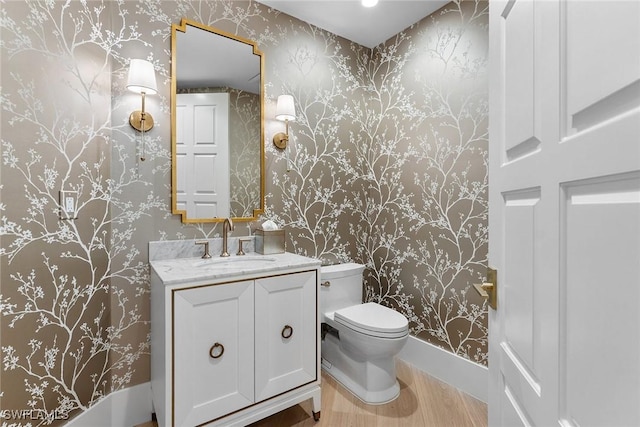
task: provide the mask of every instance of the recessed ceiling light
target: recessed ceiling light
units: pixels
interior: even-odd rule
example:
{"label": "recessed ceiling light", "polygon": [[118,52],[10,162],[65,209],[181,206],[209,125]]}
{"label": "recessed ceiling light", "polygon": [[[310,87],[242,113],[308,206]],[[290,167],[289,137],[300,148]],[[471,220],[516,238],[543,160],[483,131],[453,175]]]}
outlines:
{"label": "recessed ceiling light", "polygon": [[362,0],[362,5],[365,7],[371,7],[375,6],[378,2],[378,0]]}

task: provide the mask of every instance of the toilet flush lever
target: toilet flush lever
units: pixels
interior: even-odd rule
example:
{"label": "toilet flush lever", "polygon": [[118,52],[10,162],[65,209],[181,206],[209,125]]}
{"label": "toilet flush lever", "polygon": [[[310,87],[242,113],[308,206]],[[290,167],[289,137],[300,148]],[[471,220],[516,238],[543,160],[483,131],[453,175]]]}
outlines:
{"label": "toilet flush lever", "polygon": [[489,306],[495,310],[497,309],[497,270],[491,268],[487,268],[487,281],[482,284],[473,284],[475,290],[479,293],[481,297],[488,300]]}
{"label": "toilet flush lever", "polygon": [[326,282],[322,282],[321,285],[323,287],[330,287],[330,281],[324,281]]}

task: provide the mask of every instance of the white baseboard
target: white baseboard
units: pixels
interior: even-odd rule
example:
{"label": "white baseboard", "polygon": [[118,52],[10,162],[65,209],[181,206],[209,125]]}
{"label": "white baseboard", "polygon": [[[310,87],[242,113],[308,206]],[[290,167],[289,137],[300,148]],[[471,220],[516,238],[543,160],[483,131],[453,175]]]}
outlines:
{"label": "white baseboard", "polygon": [[416,367],[426,373],[486,403],[488,399],[488,370],[485,366],[477,364],[413,336],[411,336],[398,356],[402,360]]}
{"label": "white baseboard", "polygon": [[65,425],[68,427],[131,427],[151,420],[152,407],[152,403],[150,383],[146,382],[141,384],[112,393],[78,416],[73,418]]}

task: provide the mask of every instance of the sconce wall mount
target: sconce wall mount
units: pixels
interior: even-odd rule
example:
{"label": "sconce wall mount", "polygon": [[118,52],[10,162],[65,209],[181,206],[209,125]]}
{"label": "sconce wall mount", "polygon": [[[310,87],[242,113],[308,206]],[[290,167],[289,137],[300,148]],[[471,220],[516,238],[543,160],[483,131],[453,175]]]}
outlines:
{"label": "sconce wall mount", "polygon": [[144,102],[145,97],[145,93],[143,91],[142,96],[142,110],[137,110],[132,112],[129,117],[129,122],[132,127],[136,130],[140,132],[147,132],[153,128],[154,124],[154,120],[151,114],[145,111]]}
{"label": "sconce wall mount", "polygon": [[286,148],[287,146],[289,137],[288,136],[288,121],[286,121],[286,133],[284,132],[279,132],[274,135],[273,139],[273,143],[277,148],[282,150]]}

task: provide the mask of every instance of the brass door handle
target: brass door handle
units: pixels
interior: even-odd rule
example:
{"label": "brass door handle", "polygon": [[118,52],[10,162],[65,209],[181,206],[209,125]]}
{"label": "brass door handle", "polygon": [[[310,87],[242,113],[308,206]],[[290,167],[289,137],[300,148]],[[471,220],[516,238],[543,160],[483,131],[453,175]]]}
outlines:
{"label": "brass door handle", "polygon": [[285,339],[286,339],[290,338],[293,334],[293,328],[289,325],[285,325],[281,332],[281,336]]}
{"label": "brass door handle", "polygon": [[497,270],[488,267],[487,272],[487,282],[480,284],[473,284],[474,289],[477,291],[482,298],[487,299],[489,306],[495,310],[497,307]]}
{"label": "brass door handle", "polygon": [[[220,358],[223,355],[224,351],[224,346],[217,342],[210,348],[209,353],[210,357],[214,359]],[[216,350],[218,350],[217,354]]]}
{"label": "brass door handle", "polygon": [[490,295],[488,291],[493,292],[494,287],[492,283],[484,283],[482,284],[473,284],[473,285],[476,290],[483,298],[487,299],[491,296]]}

